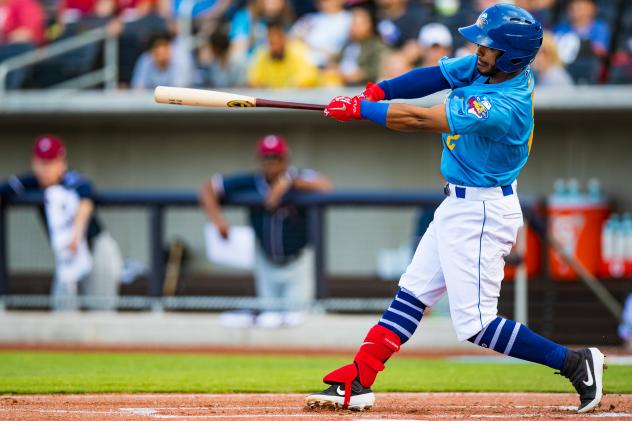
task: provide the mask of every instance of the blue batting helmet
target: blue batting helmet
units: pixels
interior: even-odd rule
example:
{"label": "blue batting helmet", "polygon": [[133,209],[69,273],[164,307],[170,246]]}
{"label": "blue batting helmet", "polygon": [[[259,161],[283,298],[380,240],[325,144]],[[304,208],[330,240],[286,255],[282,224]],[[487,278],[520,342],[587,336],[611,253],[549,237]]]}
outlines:
{"label": "blue batting helmet", "polygon": [[541,24],[528,12],[521,8],[510,4],[498,4],[485,9],[480,15],[475,24],[457,29],[470,42],[504,52],[497,60],[496,67],[503,72],[510,73],[522,69],[533,61],[542,43],[543,31]]}

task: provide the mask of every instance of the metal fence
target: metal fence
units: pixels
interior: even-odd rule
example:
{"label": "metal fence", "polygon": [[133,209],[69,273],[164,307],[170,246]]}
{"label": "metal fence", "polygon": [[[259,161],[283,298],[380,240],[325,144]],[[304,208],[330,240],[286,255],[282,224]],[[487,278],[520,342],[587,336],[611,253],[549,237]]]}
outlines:
{"label": "metal fence", "polygon": [[[136,209],[143,209],[148,215],[149,270],[146,296],[128,297],[119,297],[116,307],[124,309],[199,309],[250,308],[265,308],[266,304],[255,298],[241,297],[162,297],[165,275],[164,253],[166,225],[166,213],[169,209],[199,207],[198,198],[194,192],[176,191],[133,191],[122,192],[98,192],[94,199],[97,206]],[[388,303],[382,299],[351,299],[331,298],[326,270],[326,211],[332,208],[368,208],[437,207],[444,198],[443,192],[434,191],[385,191],[363,190],[338,190],[325,193],[296,193],[288,195],[286,202],[307,209],[310,242],[314,252],[317,307],[324,310],[379,311]],[[50,301],[48,296],[8,296],[8,277],[7,250],[8,232],[11,228],[7,223],[7,207],[31,207],[42,205],[42,194],[29,194],[0,202],[0,297],[5,305],[24,307],[49,307]],[[262,206],[262,197],[257,194],[239,194],[231,197],[223,206],[244,208]],[[527,294],[526,287],[526,271],[523,279],[519,280],[520,288],[516,288],[516,310],[517,318],[526,321]],[[528,198],[522,202],[526,217],[531,218],[534,214],[529,211],[537,201]]]}

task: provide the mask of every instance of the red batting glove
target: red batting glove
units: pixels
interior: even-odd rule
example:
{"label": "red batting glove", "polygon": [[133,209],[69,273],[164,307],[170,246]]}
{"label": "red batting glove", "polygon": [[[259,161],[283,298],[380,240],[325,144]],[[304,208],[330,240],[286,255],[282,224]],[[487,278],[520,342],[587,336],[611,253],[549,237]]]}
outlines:
{"label": "red batting glove", "polygon": [[369,82],[366,86],[365,91],[359,96],[369,101],[374,102],[380,101],[385,99],[385,93],[379,85],[372,82]]}
{"label": "red batting glove", "polygon": [[363,98],[356,96],[352,97],[342,96],[337,96],[324,108],[324,114],[326,117],[330,117],[343,122],[353,119],[361,119],[360,109],[360,105]]}

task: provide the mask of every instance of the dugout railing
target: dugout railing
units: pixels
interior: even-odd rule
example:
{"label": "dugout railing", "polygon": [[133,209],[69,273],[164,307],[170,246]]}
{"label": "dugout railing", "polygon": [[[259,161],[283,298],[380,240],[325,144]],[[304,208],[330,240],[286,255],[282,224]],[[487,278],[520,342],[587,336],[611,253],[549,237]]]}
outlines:
{"label": "dugout railing", "polygon": [[[164,249],[165,245],[165,214],[168,208],[199,207],[198,194],[184,191],[140,191],[116,192],[98,192],[94,199],[98,207],[141,208],[147,212],[149,243],[149,269],[146,297],[119,297],[118,308],[149,309],[215,309],[235,307],[254,308],[265,306],[255,298],[199,297],[162,297],[165,275]],[[326,193],[297,193],[288,195],[285,201],[306,208],[308,213],[310,243],[314,250],[316,290],[317,302],[322,309],[380,311],[386,303],[380,299],[368,300],[330,299],[326,258],[325,219],[326,211],[331,208],[424,207],[436,208],[444,198],[444,193],[436,191],[418,191],[337,190]],[[29,297],[8,295],[8,274],[7,244],[8,234],[7,213],[8,207],[26,207],[41,206],[42,194],[27,194],[0,202],[0,303],[11,306],[48,307],[50,303],[48,296],[35,296]],[[522,255],[525,242],[524,235],[520,235],[517,255],[512,262],[518,267],[514,292],[514,313],[517,320],[526,322],[528,302],[526,271]],[[587,273],[583,273],[571,256],[563,255],[564,259],[576,269],[582,278],[615,317],[620,317],[620,305],[607,290]],[[547,244],[555,246],[548,237],[545,222],[537,210],[541,202],[535,198],[523,196],[521,202],[526,220],[544,240]],[[225,207],[253,207],[262,206],[262,197],[257,194],[239,194],[224,202]]]}

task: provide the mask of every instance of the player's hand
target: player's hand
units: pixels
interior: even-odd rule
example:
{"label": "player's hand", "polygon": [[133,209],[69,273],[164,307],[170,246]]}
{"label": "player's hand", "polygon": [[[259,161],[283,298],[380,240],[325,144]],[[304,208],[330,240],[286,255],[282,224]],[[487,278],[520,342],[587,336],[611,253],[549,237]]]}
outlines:
{"label": "player's hand", "polygon": [[216,222],[216,227],[221,237],[226,240],[229,236],[229,224],[225,221],[222,220],[217,223]]}
{"label": "player's hand", "polygon": [[281,202],[286,192],[290,189],[292,185],[292,181],[289,177],[285,176],[281,176],[274,182],[270,189],[268,194],[265,199],[264,206],[269,210],[273,210],[277,208]]}
{"label": "player's hand", "polygon": [[385,93],[379,85],[372,82],[368,82],[366,86],[364,92],[359,96],[363,99],[373,102],[377,102],[385,99]]}
{"label": "player's hand", "polygon": [[333,118],[339,121],[348,121],[352,119],[361,119],[360,108],[362,98],[358,96],[351,97],[343,96],[339,96],[334,98],[325,108],[324,112],[324,116]]}
{"label": "player's hand", "polygon": [[81,241],[81,236],[78,232],[73,232],[71,240],[68,246],[68,248],[73,254],[77,253],[80,241]]}

